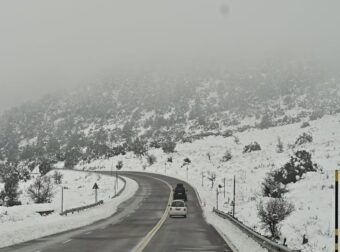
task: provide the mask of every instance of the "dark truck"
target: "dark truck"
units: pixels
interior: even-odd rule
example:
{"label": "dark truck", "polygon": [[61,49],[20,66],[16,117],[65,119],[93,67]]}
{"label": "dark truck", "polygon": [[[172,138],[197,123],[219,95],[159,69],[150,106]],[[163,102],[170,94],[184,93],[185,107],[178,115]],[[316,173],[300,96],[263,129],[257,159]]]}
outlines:
{"label": "dark truck", "polygon": [[177,184],[176,188],[174,190],[173,196],[173,200],[182,200],[187,201],[187,197],[186,190],[183,185],[184,184]]}

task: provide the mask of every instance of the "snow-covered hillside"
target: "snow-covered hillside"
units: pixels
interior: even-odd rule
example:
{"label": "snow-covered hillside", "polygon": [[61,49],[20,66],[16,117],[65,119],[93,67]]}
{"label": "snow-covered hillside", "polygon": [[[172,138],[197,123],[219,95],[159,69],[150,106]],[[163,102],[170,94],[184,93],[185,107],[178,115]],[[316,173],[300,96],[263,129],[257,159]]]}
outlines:
{"label": "snow-covered hillside", "polygon": [[[20,183],[20,187],[23,192],[20,199],[24,205],[9,207],[0,206],[0,247],[3,247],[42,237],[87,225],[110,216],[115,212],[119,204],[133,195],[136,191],[138,187],[137,183],[133,180],[127,179],[127,185],[123,193],[119,197],[112,199],[114,195],[115,178],[113,177],[91,173],[86,173],[75,171],[61,170],[63,177],[62,185],[68,189],[64,189],[64,210],[72,208],[91,204],[95,202],[94,190],[92,188],[95,182],[99,185],[98,196],[98,200],[104,200],[104,204],[75,214],[70,214],[66,216],[60,216],[61,206],[61,186],[54,186],[54,196],[51,203],[39,204],[34,204],[26,193],[26,189],[32,183],[32,179],[26,183]],[[47,216],[41,216],[36,212],[45,210],[54,210],[54,213]],[[123,187],[123,181],[118,182],[119,189]]]}
{"label": "snow-covered hillside", "polygon": [[[236,176],[236,216],[249,226],[264,234],[269,235],[261,226],[257,213],[257,205],[263,198],[261,191],[261,183],[268,172],[282,167],[297,150],[306,150],[312,154],[312,161],[318,165],[318,171],[306,173],[298,182],[288,184],[288,192],[284,197],[295,205],[295,211],[285,219],[282,225],[280,239],[287,238],[287,246],[307,252],[333,251],[334,223],[334,171],[340,164],[340,114],[332,116],[326,116],[318,120],[310,121],[310,127],[301,128],[301,123],[294,124],[261,130],[255,129],[236,134],[232,137],[212,136],[189,143],[178,144],[174,154],[164,154],[161,149],[150,149],[148,153],[156,156],[157,160],[153,165],[149,166],[143,158],[136,158],[131,152],[124,156],[119,156],[109,159],[101,159],[85,165],[79,164],[78,168],[101,167],[111,168],[112,164],[121,159],[124,163],[124,170],[134,170],[161,173],[187,180],[197,188],[205,204],[205,212],[210,212],[212,207],[216,205],[216,189],[219,184],[223,185],[223,179],[226,178],[226,197],[220,194],[219,201],[220,209],[227,212],[231,210],[233,177]],[[293,144],[302,133],[310,133],[313,137],[313,142],[297,146]],[[249,153],[243,153],[244,146],[255,141],[261,145],[262,150]],[[216,173],[217,178],[213,189],[211,187],[207,175]],[[282,153],[276,152],[277,136],[283,143],[284,148]],[[231,151],[232,157],[227,163],[221,161],[226,150]],[[184,158],[189,158],[191,163],[188,167],[188,176],[186,170],[186,166],[182,167]],[[304,234],[309,240],[307,244],[302,245],[302,238]],[[173,159],[172,163],[166,162],[170,155]],[[204,176],[202,187],[202,171]]]}

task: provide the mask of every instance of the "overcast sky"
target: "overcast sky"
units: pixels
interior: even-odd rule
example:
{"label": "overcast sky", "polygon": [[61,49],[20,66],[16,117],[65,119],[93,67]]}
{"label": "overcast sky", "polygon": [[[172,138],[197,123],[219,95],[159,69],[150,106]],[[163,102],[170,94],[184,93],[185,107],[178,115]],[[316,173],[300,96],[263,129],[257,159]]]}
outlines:
{"label": "overcast sky", "polygon": [[230,61],[253,61],[283,55],[291,55],[295,57],[312,57],[322,60],[335,60],[340,54],[340,1],[336,0],[181,0],[54,0],[0,0],[0,112],[10,107],[59,89],[83,83],[88,83],[114,73],[121,68],[176,68],[226,59]]}

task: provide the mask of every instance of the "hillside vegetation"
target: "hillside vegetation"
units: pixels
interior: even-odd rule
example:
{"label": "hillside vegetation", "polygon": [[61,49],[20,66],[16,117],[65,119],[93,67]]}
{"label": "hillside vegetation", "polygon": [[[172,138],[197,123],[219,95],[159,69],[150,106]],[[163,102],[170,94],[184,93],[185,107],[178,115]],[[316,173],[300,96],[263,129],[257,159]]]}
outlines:
{"label": "hillside vegetation", "polygon": [[188,141],[210,135],[230,135],[234,131],[243,131],[251,127],[264,128],[320,118],[325,114],[332,114],[340,112],[339,83],[331,76],[324,74],[317,67],[304,64],[291,63],[287,65],[277,64],[268,64],[259,69],[254,69],[243,72],[215,72],[208,74],[167,76],[149,75],[130,77],[118,77],[110,81],[77,89],[68,94],[58,94],[47,96],[36,102],[32,102],[10,110],[3,114],[0,121],[0,160],[16,166],[21,162],[28,164],[31,169],[46,162],[51,163],[65,161],[65,166],[72,167],[80,160],[89,160],[104,156],[109,157],[134,149],[135,140],[145,145],[160,147],[163,142],[176,141]]}

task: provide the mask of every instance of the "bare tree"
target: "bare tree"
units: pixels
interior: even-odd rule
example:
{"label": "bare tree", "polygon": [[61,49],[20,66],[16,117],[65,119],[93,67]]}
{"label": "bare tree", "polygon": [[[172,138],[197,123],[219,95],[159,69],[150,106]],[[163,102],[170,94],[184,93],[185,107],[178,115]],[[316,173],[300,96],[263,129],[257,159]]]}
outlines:
{"label": "bare tree", "polygon": [[271,198],[268,202],[264,203],[261,201],[258,205],[258,215],[261,220],[262,223],[264,228],[270,232],[273,238],[277,238],[279,233],[279,224],[288,216],[294,211],[294,205],[280,198]]}
{"label": "bare tree", "polygon": [[211,188],[213,188],[216,178],[216,173],[212,172],[209,172],[208,175],[208,180],[210,180],[211,184]]}
{"label": "bare tree", "polygon": [[39,177],[41,176],[37,177],[33,184],[29,186],[28,191],[28,193],[35,203],[45,203],[50,202],[52,197],[53,197],[53,185],[49,176],[47,176]]}

